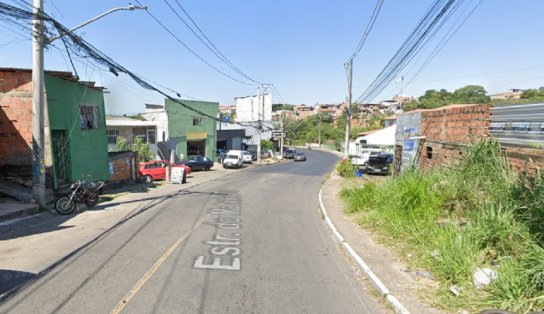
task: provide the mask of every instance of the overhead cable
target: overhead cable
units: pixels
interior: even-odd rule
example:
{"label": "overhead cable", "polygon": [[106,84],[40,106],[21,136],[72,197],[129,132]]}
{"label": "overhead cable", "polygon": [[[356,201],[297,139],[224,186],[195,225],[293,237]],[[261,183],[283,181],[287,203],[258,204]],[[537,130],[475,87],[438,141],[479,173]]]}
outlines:
{"label": "overhead cable", "polygon": [[178,0],[175,0],[176,4],[184,14],[189,20],[194,27],[194,28],[186,21],[170,3],[168,0],[163,0],[165,3],[174,13],[197,38],[215,55],[223,62],[229,67],[239,74],[243,77],[252,82],[258,84],[263,84],[255,80],[242,71],[229,60],[215,45],[202,30],[198,25],[192,18]]}
{"label": "overhead cable", "polygon": [[373,27],[382,7],[383,3],[384,0],[378,0],[372,14],[368,24],[367,25],[361,37],[355,50],[351,56],[350,58],[353,59],[356,57],[363,47],[369,34]]}
{"label": "overhead cable", "polygon": [[425,14],[416,27],[404,42],[387,64],[369,86],[362,95],[357,98],[356,103],[366,102],[372,99],[380,93],[406,66],[423,47],[432,36],[436,35],[437,31],[444,26],[444,21],[452,16],[451,10],[458,10],[461,3],[465,0],[435,0]]}
{"label": "overhead cable", "polygon": [[[169,34],[180,44],[184,47],[196,57],[208,66],[217,72],[226,77],[236,82],[246,85],[254,85],[241,80],[237,79],[221,70],[209,62],[201,56],[191,48],[184,42],[172,31],[158,18],[147,9],[146,13]],[[138,0],[135,1],[142,6],[144,5]]]}

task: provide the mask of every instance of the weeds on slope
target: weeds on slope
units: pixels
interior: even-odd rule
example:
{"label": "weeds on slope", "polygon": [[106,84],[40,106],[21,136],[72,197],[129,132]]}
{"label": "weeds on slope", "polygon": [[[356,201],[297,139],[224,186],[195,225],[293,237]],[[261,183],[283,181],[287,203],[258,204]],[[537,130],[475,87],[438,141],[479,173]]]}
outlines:
{"label": "weeds on slope", "polygon": [[[544,176],[531,179],[525,177],[517,178],[512,175],[498,143],[490,138],[471,145],[459,163],[449,168],[425,173],[409,171],[382,184],[369,183],[361,187],[342,190],[341,195],[347,202],[346,212],[359,214],[360,224],[374,230],[392,244],[402,243],[403,253],[411,252],[414,266],[428,269],[441,284],[436,300],[446,308],[465,307],[476,309],[495,307],[517,311],[544,310],[544,251],[543,247],[544,227]],[[497,279],[490,285],[480,290],[476,289],[472,282],[473,273],[479,266],[493,269],[498,275]],[[449,292],[450,285],[456,285],[462,293],[457,297]]]}

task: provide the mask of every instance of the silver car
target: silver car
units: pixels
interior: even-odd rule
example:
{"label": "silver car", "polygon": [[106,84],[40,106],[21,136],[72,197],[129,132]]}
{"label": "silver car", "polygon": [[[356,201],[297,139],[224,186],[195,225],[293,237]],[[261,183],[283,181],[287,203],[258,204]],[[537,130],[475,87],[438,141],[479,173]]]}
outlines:
{"label": "silver car", "polygon": [[302,152],[296,152],[294,156],[294,161],[305,161],[307,160],[306,155]]}

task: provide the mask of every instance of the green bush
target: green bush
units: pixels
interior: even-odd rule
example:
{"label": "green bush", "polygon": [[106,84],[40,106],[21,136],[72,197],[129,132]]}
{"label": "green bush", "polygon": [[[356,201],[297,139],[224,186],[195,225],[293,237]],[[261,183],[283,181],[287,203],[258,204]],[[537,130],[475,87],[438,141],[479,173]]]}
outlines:
{"label": "green bush", "polygon": [[[149,161],[154,159],[154,156],[150,149],[149,143],[143,141],[143,139],[139,137],[136,137],[133,144],[130,148],[130,150],[138,153],[138,158],[139,162],[144,162]],[[125,138],[121,137],[117,137],[116,147],[120,151],[125,151],[129,150],[129,144]]]}
{"label": "green bush", "polygon": [[[410,252],[413,257],[410,261],[413,266],[429,269],[435,279],[441,282],[440,298],[448,300],[447,305],[453,307],[472,307],[484,304],[515,311],[541,310],[544,306],[544,251],[543,247],[544,229],[544,175],[533,179],[513,177],[497,142],[491,139],[485,139],[470,146],[465,153],[464,158],[451,167],[429,172],[410,171],[390,179],[379,185],[373,183],[356,188],[343,190],[340,195],[346,202],[346,212],[358,214],[360,224],[375,231],[386,241],[401,249],[401,253]],[[477,292],[472,283],[472,275],[476,267],[493,267],[498,273],[498,279],[490,286]],[[452,283],[464,288],[461,297],[451,298],[451,293],[448,289]],[[337,166],[346,172],[350,163]]]}
{"label": "green bush", "polygon": [[353,165],[352,165],[350,160],[348,159],[344,159],[338,164],[336,169],[339,175],[343,177],[354,177],[355,175],[355,171],[358,169]]}
{"label": "green bush", "polygon": [[261,140],[261,150],[274,150],[274,145],[272,141],[268,140]]}

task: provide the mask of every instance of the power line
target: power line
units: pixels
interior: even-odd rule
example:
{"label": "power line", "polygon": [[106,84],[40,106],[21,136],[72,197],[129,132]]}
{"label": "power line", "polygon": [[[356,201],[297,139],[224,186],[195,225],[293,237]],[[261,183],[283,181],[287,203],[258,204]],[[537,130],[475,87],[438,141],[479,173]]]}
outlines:
{"label": "power line", "polygon": [[384,0],[378,0],[372,14],[368,24],[367,25],[362,35],[356,48],[351,57],[352,60],[356,57],[363,47],[369,34],[373,27],[382,7],[383,3]]}
{"label": "power line", "polygon": [[197,38],[215,55],[229,67],[246,79],[257,84],[261,84],[261,83],[251,78],[232,63],[214,44],[206,35],[202,30],[191,17],[178,0],[175,0],[176,3],[181,10],[193,25],[197,29],[198,33],[189,24],[175,9],[167,0],[163,0],[165,3],[174,13]]}
{"label": "power line", "polygon": [[[465,0],[435,0],[426,12],[415,28],[387,64],[369,86],[356,102],[365,102],[370,100],[381,92],[398,74],[429,42],[462,5]],[[448,34],[452,36],[456,31],[452,33],[453,27]],[[445,45],[447,41],[442,41],[440,45]],[[438,52],[436,49],[433,54]]]}
{"label": "power line", "polygon": [[[232,76],[226,73],[210,63],[192,49],[177,36],[163,23],[154,15],[153,15],[148,8],[146,11],[148,15],[168,33],[180,44],[184,47],[196,57],[211,68],[222,75],[236,82],[246,85],[253,85],[235,78]],[[135,1],[142,6],[144,5],[138,0]]]}
{"label": "power line", "polygon": [[[487,76],[497,74],[501,74],[515,72],[519,71],[530,70],[544,67],[544,65],[536,65],[532,66],[505,70],[500,71],[484,72],[476,74],[472,74],[460,76],[450,77],[425,81],[425,83],[432,82],[440,82],[453,80],[469,78],[476,77]],[[419,83],[422,81],[416,81],[413,83]]]}
{"label": "power line", "polygon": [[[144,79],[129,70],[83,39],[75,34],[55,19],[43,12],[39,12],[37,18],[52,24],[60,34],[64,34],[67,47],[73,54],[78,56],[83,59],[89,60],[93,60],[97,63],[108,68],[110,72],[117,76],[121,73],[124,73],[134,80],[137,84],[146,89],[154,91],[185,108],[200,115],[200,117],[205,117],[219,122],[218,118],[186,104],[182,101],[172,97],[163,91],[149,83]],[[14,18],[16,20],[30,20],[34,18],[33,12],[9,5],[0,2],[0,16],[2,15]],[[247,125],[251,127],[256,127],[250,124],[254,122],[252,121],[248,122],[234,122],[242,126]],[[255,124],[261,121],[254,121]]]}
{"label": "power line", "polygon": [[[481,4],[484,0],[480,0],[468,13],[459,24],[454,23],[446,35],[439,43],[432,52],[418,69],[414,75],[412,75],[410,80],[405,86],[405,87],[409,86],[412,82],[423,70],[436,56],[451,39],[467,21]],[[458,21],[463,17],[461,16],[457,21]],[[465,11],[469,10],[468,7]]]}

